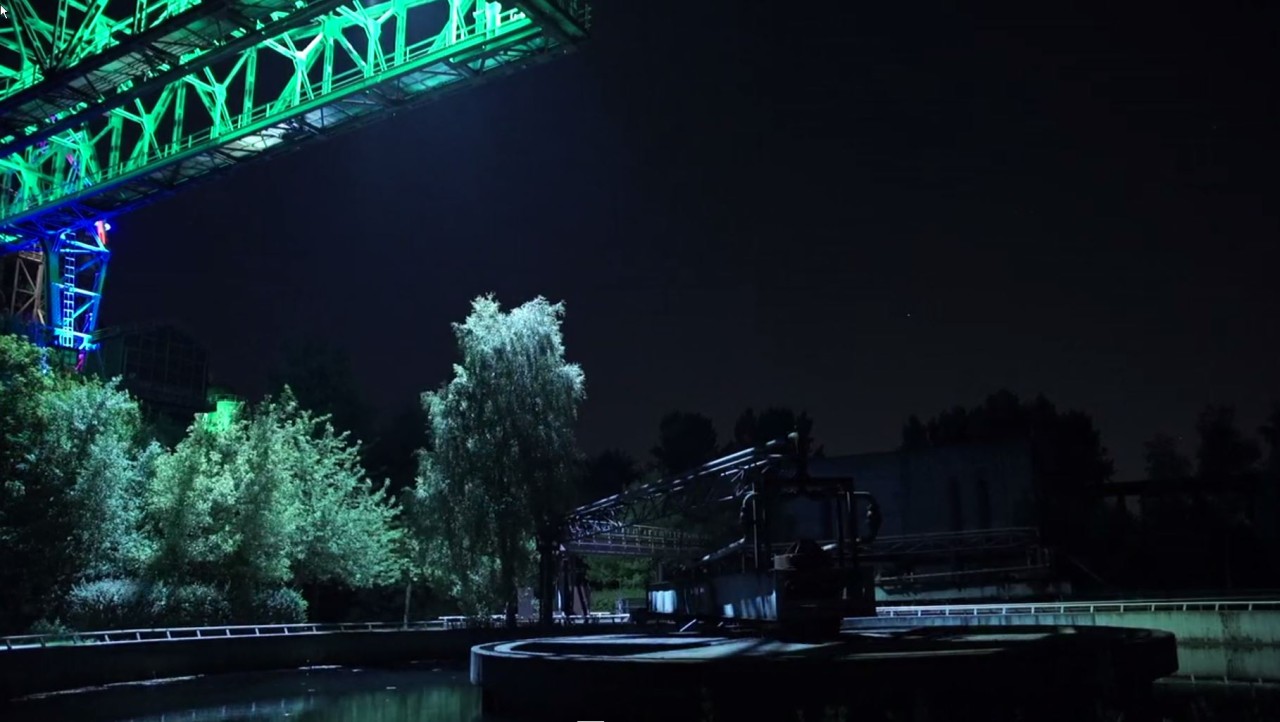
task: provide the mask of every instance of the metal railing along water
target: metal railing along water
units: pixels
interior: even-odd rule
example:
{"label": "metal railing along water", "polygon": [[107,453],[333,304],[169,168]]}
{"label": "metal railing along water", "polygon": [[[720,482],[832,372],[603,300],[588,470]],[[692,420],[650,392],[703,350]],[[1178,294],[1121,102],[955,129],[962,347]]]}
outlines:
{"label": "metal railing along water", "polygon": [[1273,611],[1280,610],[1280,598],[1263,599],[1207,600],[1118,600],[1097,601],[978,604],[963,604],[881,607],[877,614],[882,617],[919,617],[1007,615],[1065,615],[1076,614],[1178,612]]}
{"label": "metal railing along water", "polygon": [[[204,627],[148,628],[22,635],[0,637],[0,651],[36,647],[91,644],[123,644],[147,642],[362,632],[420,631],[501,628],[506,624],[503,614],[486,617],[447,616],[436,619],[404,623],[385,622],[236,625]],[[977,604],[957,604],[880,607],[878,617],[903,619],[933,617],[1030,615],[1053,615],[1173,612],[1235,612],[1280,611],[1280,596],[1254,599],[1114,600],[1093,601]],[[558,626],[592,624],[625,624],[631,621],[630,613],[592,613],[586,616],[553,615],[553,623]],[[537,626],[538,619],[518,618],[518,627]]]}
{"label": "metal railing along water", "polygon": [[[236,625],[202,627],[148,628],[22,635],[0,637],[0,651],[25,648],[85,644],[119,644],[172,641],[358,632],[383,632],[499,628],[505,625],[505,615],[486,617],[451,616],[405,624],[387,622]],[[556,614],[552,620],[557,626],[590,624],[616,624],[630,622],[628,614],[592,613],[585,617]],[[516,621],[520,627],[536,626],[537,619],[520,618]]]}

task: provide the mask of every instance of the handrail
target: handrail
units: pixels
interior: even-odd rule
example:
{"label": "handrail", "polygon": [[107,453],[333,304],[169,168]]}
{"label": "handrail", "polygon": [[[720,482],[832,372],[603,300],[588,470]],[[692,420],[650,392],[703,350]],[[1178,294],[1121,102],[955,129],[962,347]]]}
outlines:
{"label": "handrail", "polygon": [[972,604],[884,607],[877,610],[879,617],[899,617],[994,616],[1021,614],[1080,614],[1158,612],[1164,611],[1179,612],[1208,611],[1214,612],[1231,611],[1280,611],[1280,599],[1262,600],[1202,600],[1116,601],[1044,603]]}
{"label": "handrail", "polygon": [[[277,624],[108,630],[0,637],[0,651],[49,646],[59,644],[128,644],[144,642],[217,639],[231,637],[251,637],[379,631],[419,631],[488,628],[500,627],[505,621],[504,614],[477,618],[458,615],[407,623],[375,622]],[[1187,600],[1155,600],[969,604],[880,607],[876,613],[883,618],[967,617],[1024,614],[1094,614],[1105,613],[1225,611],[1280,611],[1280,599],[1245,599],[1229,600],[1191,599]],[[630,614],[593,612],[585,616],[569,616],[557,611],[552,623],[562,626],[586,624],[624,624],[631,621]],[[517,622],[520,627],[535,626],[539,620],[521,617]]]}
{"label": "handrail", "polygon": [[[0,651],[67,644],[126,644],[146,642],[214,639],[232,637],[252,637],[380,631],[420,631],[475,628],[492,628],[505,623],[505,615],[493,615],[486,617],[445,616],[437,619],[403,623],[379,622],[274,624],[108,630],[7,636],[0,638]],[[584,624],[616,624],[630,621],[628,614],[592,613],[586,616],[566,616],[562,613],[553,614],[553,622],[561,626]],[[519,627],[536,625],[537,619],[517,619]]]}

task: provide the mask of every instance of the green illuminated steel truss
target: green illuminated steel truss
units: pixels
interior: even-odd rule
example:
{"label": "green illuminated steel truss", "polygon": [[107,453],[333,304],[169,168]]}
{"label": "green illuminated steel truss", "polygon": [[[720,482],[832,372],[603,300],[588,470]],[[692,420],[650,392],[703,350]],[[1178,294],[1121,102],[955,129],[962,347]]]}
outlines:
{"label": "green illuminated steel truss", "polygon": [[108,15],[108,0],[62,0],[55,20],[41,19],[27,0],[5,1],[13,19],[0,33],[0,243],[24,247],[78,228],[90,232],[95,222],[163,196],[192,181],[369,121],[503,71],[517,68],[586,37],[588,6],[580,0],[532,0],[505,5],[484,0],[389,0],[385,2],[314,0],[140,0],[122,20]]}

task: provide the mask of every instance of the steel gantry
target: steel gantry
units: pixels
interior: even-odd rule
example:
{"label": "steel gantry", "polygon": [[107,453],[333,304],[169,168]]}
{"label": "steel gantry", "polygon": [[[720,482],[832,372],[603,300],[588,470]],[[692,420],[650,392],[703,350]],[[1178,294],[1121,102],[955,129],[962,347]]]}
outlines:
{"label": "steel gantry", "polygon": [[[463,0],[59,0],[55,17],[39,14],[31,0],[13,0],[8,20],[0,23],[0,249],[39,255],[47,285],[48,322],[59,345],[90,346],[107,258],[107,220],[248,161],[262,159],[438,97],[444,93],[522,67],[584,40],[589,26],[589,8],[583,0],[518,0],[509,3]],[[75,272],[63,267],[68,254],[76,255]]]}
{"label": "steel gantry", "polygon": [[771,443],[763,448],[746,450],[717,459],[687,472],[637,487],[577,508],[568,515],[563,532],[562,543],[584,545],[598,538],[618,537],[631,528],[670,518],[679,514],[743,496],[749,491],[749,473],[769,467],[777,467],[794,458],[794,451],[787,453],[790,442],[784,440]]}

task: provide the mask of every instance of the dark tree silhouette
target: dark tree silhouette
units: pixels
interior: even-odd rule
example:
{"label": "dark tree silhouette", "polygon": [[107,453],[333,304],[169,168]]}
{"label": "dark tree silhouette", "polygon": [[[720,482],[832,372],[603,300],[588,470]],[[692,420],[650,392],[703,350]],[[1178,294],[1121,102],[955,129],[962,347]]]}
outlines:
{"label": "dark tree silhouette", "polygon": [[1175,437],[1161,433],[1154,436],[1144,444],[1144,458],[1147,477],[1151,479],[1176,479],[1190,477],[1192,469],[1192,465],[1189,458],[1180,453],[1178,441]]}
{"label": "dark tree silhouette", "polygon": [[428,420],[420,404],[415,403],[403,409],[382,423],[378,433],[367,446],[365,457],[370,477],[379,482],[385,480],[389,482],[389,492],[396,498],[404,490],[413,486],[418,470],[418,450],[428,447],[427,429]]}
{"label": "dark tree silhouette", "polygon": [[367,441],[372,430],[370,413],[362,399],[347,353],[327,342],[317,339],[310,339],[286,346],[281,358],[269,375],[269,387],[272,395],[278,395],[285,385],[289,386],[301,407],[317,414],[330,415],[332,424],[338,432],[349,432],[358,440]]}
{"label": "dark tree silhouette", "polygon": [[1259,434],[1267,445],[1268,453],[1264,468],[1272,475],[1280,475],[1280,401],[1272,401],[1265,423],[1259,428]]}
{"label": "dark tree silhouette", "polygon": [[1280,579],[1280,402],[1272,402],[1266,421],[1259,429],[1259,433],[1267,445],[1268,449],[1263,485],[1256,504],[1256,526],[1268,562],[1269,580]]}
{"label": "dark tree silhouette", "polygon": [[651,451],[659,471],[663,474],[674,474],[700,465],[714,458],[717,452],[717,435],[712,421],[703,415],[689,412],[673,411],[664,416],[660,422],[658,443]]}
{"label": "dark tree silhouette", "polygon": [[926,448],[929,444],[928,432],[925,426],[916,415],[912,414],[904,425],[902,432],[902,443],[901,448],[905,451],[911,451]]}
{"label": "dark tree silhouette", "polygon": [[763,445],[769,442],[784,438],[797,430],[797,426],[804,414],[797,415],[792,409],[785,407],[771,407],[757,415],[753,408],[748,408],[740,415],[735,423],[733,441],[726,447],[725,452],[730,453]]}
{"label": "dark tree silhouette", "polygon": [[577,503],[587,503],[620,493],[640,480],[642,475],[638,463],[630,454],[617,450],[607,450],[587,460],[583,465],[583,473],[577,492]]}
{"label": "dark tree silhouette", "polygon": [[1197,473],[1202,477],[1223,477],[1250,472],[1261,457],[1261,451],[1256,441],[1246,438],[1236,424],[1234,407],[1221,405],[1210,405],[1200,413],[1196,426],[1200,441],[1197,453]]}

